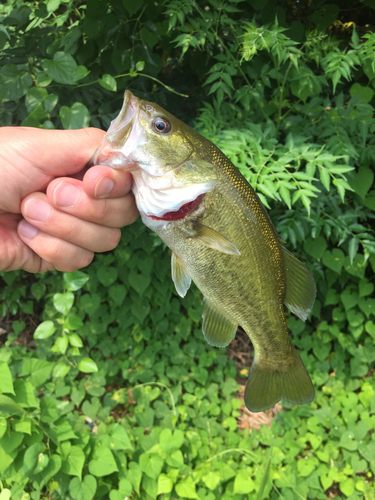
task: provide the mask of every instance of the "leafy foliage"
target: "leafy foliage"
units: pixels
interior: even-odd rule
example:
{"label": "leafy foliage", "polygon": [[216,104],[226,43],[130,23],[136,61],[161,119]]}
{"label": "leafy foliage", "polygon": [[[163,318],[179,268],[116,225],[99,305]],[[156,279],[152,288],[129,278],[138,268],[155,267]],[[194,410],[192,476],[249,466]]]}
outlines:
{"label": "leafy foliage", "polygon": [[164,4],[145,1],[119,0],[86,2],[51,0],[37,3],[10,1],[0,6],[0,124],[72,129],[90,125],[106,128],[120,107],[125,87],[148,100],[159,102],[191,124],[223,150],[257,190],[282,238],[314,273],[319,295],[308,323],[289,317],[290,331],[316,387],[317,397],[311,405],[291,408],[286,403],[269,427],[240,431],[237,420],[243,413],[240,389],[250,367],[237,368],[225,351],[208,347],[201,334],[201,296],[195,288],[182,300],[173,291],[167,250],[139,223],[124,230],[120,246],[113,253],[99,255],[86,271],[62,275],[57,272],[31,277],[20,271],[1,274],[0,423],[0,498],[119,499],[194,498],[208,500],[344,498],[373,500],[375,467],[375,301],[374,297],[375,243],[373,225],[375,205],[374,168],[375,155],[374,88],[375,77],[373,17],[372,2],[303,3],[297,2],[167,0]]}

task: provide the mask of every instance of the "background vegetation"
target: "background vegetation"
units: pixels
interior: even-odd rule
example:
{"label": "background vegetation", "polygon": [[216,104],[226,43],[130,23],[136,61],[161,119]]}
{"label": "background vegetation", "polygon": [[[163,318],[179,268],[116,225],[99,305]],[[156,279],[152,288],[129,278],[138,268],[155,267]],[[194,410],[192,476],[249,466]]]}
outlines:
{"label": "background vegetation", "polygon": [[0,123],[51,128],[107,127],[121,107],[123,89],[131,89],[136,95],[161,104],[221,147],[257,190],[288,247],[314,272],[319,294],[310,320],[305,324],[290,315],[289,328],[316,387],[316,399],[310,406],[277,408],[267,415],[273,424],[254,429],[254,420],[242,407],[242,394],[251,361],[251,345],[241,331],[227,351],[207,346],[201,333],[201,296],[194,287],[182,301],[172,287],[168,250],[138,222],[124,229],[122,241],[115,251],[98,257],[83,273],[31,275],[22,272],[0,273],[0,500],[17,499],[187,499],[214,500],[273,499],[375,499],[375,309],[374,286],[375,254],[374,220],[375,100],[375,4],[373,0],[330,1],[266,0],[136,0],[52,0],[36,2],[7,1],[0,6]]}

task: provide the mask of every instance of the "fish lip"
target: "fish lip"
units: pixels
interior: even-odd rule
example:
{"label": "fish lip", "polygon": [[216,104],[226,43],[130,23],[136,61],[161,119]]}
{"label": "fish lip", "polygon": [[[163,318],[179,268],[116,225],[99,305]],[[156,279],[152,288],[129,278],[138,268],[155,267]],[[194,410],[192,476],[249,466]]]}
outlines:
{"label": "fish lip", "polygon": [[138,99],[127,89],[124,94],[124,99],[122,107],[118,116],[112,121],[110,126],[101,143],[95,152],[88,165],[88,166],[99,165],[104,165],[116,169],[122,169],[130,172],[134,167],[135,163],[127,159],[121,151],[129,136],[135,120],[139,113]]}

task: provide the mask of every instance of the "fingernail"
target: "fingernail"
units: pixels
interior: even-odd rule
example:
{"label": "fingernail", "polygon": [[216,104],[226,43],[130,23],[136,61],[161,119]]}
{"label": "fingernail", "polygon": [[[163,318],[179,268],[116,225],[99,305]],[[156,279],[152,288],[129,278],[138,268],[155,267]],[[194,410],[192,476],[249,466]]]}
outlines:
{"label": "fingernail", "polygon": [[70,183],[66,182],[62,182],[57,185],[54,191],[53,198],[55,205],[63,207],[74,207],[78,200],[81,192],[79,188]]}
{"label": "fingernail", "polygon": [[111,179],[107,177],[101,177],[97,183],[94,191],[95,197],[99,198],[104,196],[111,192],[114,186],[114,181]]}
{"label": "fingernail", "polygon": [[38,230],[38,229],[33,226],[26,221],[24,219],[19,225],[19,231],[23,237],[30,239],[34,237],[37,234]]}
{"label": "fingernail", "polygon": [[37,199],[32,199],[27,201],[25,205],[25,215],[29,218],[38,221],[43,222],[41,221],[46,221],[49,216],[51,212],[51,208],[49,204],[43,200]]}

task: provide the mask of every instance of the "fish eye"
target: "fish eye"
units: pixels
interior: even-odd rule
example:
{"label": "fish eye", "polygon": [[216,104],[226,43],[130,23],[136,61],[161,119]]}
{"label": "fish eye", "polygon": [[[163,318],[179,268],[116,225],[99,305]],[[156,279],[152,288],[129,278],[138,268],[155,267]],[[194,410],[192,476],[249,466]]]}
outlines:
{"label": "fish eye", "polygon": [[156,117],[152,122],[152,127],[154,131],[160,134],[164,134],[168,133],[171,129],[171,124],[165,119],[160,117]]}

